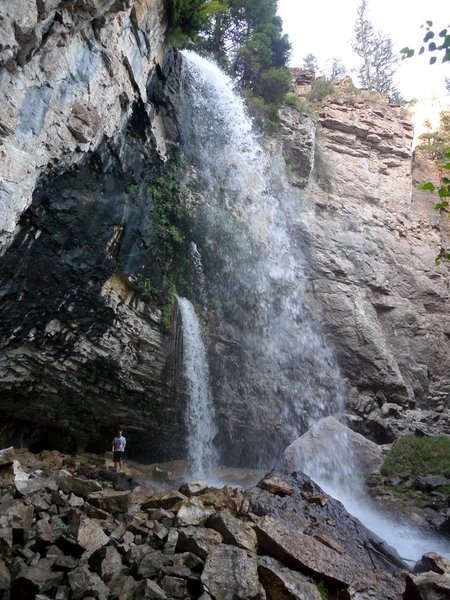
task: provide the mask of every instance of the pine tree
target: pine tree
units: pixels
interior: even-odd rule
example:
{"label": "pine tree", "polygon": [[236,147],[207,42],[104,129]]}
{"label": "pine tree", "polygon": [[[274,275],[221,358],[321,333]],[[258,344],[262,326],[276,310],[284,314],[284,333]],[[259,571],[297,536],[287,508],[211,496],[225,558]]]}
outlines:
{"label": "pine tree", "polygon": [[312,53],[308,53],[305,57],[303,61],[303,68],[309,70],[313,71],[316,73],[318,70],[318,63],[316,58]]}
{"label": "pine tree", "polygon": [[392,39],[387,35],[375,30],[367,15],[368,11],[368,0],[362,0],[357,9],[357,18],[355,24],[355,41],[353,45],[353,49],[362,60],[362,64],[359,73],[359,77],[361,86],[371,91],[376,91],[388,95],[392,95],[396,92],[393,80],[397,59],[393,49]]}

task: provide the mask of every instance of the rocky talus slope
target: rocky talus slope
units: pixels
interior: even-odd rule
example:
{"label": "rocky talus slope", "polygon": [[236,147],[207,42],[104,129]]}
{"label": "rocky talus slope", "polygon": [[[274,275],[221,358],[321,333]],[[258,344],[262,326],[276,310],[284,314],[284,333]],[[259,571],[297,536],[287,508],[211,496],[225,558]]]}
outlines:
{"label": "rocky talus slope", "polygon": [[214,488],[200,482],[178,484],[177,488],[159,492],[147,484],[137,485],[132,478],[91,462],[88,457],[75,459],[52,452],[32,455],[11,449],[1,452],[0,541],[2,556],[0,563],[0,598],[6,600],[94,598],[100,600],[178,599],[253,600],[262,599],[320,600],[325,592],[329,598],[396,600],[403,598],[428,598],[431,591],[436,599],[445,598],[449,591],[450,562],[435,554],[425,555],[411,573],[398,555],[347,513],[341,504],[329,497],[309,479],[300,473],[270,472],[254,487],[247,490],[232,487]]}

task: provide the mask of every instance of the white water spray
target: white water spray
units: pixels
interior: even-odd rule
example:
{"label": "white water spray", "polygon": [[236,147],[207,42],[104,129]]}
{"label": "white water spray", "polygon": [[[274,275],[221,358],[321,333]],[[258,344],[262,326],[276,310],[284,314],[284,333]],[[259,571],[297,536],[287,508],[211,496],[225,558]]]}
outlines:
{"label": "white water spray", "polygon": [[[184,88],[183,124],[186,128],[183,145],[188,159],[195,165],[205,199],[206,222],[215,228],[215,239],[223,231],[221,244],[217,241],[220,272],[207,274],[209,287],[217,290],[223,304],[236,303],[228,318],[235,318],[236,311],[250,309],[241,322],[247,324],[239,330],[239,342],[251,367],[244,375],[246,389],[254,390],[266,399],[266,404],[255,410],[253,401],[247,403],[249,427],[267,427],[268,437],[258,443],[267,445],[283,432],[292,441],[321,418],[334,413],[338,418],[344,411],[344,386],[335,360],[308,308],[308,285],[305,271],[308,265],[302,247],[302,204],[297,192],[289,188],[284,180],[282,159],[272,157],[270,165],[254,131],[243,102],[235,92],[232,80],[214,64],[190,52],[183,52],[182,84]],[[343,502],[347,509],[391,544],[406,558],[415,560],[426,550],[447,551],[437,540],[374,509],[373,503],[362,494],[357,472],[345,434],[337,432],[325,445],[324,450],[307,463],[298,465],[329,493]],[[232,410],[236,405],[235,368],[227,374],[228,364],[223,356],[222,402]],[[240,324],[237,317],[233,326],[226,329],[230,337],[235,336]],[[234,234],[237,241],[234,245],[230,241]]]}
{"label": "white water spray", "polygon": [[206,350],[203,342],[201,328],[193,306],[186,298],[177,297],[178,306],[181,314],[183,339],[183,361],[188,401],[186,412],[186,418],[188,454],[188,461],[191,474],[196,477],[206,478],[213,468],[217,466],[217,455],[213,443],[216,432],[216,428],[214,424],[214,411],[209,382],[209,371]]}

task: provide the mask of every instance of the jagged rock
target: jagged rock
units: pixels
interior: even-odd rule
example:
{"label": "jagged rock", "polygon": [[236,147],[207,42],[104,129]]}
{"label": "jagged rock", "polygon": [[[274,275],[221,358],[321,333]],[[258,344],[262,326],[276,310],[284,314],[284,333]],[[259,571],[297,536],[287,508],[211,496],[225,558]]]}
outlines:
{"label": "jagged rock", "polygon": [[162,562],[164,559],[162,552],[157,550],[152,549],[145,554],[140,561],[137,569],[137,573],[139,576],[139,578],[154,578],[158,576],[161,570]]}
{"label": "jagged rock", "polygon": [[[263,517],[254,527],[258,541],[258,551],[278,560],[286,565],[293,565],[299,570],[305,572],[312,572],[319,576],[323,576],[339,585],[346,586],[350,585],[361,567],[349,557],[336,552],[318,541],[312,537],[289,529],[280,522],[270,517]],[[374,581],[374,577],[367,571],[363,576],[368,581]]]}
{"label": "jagged rock", "polygon": [[102,547],[93,552],[89,558],[88,562],[90,569],[97,573],[105,582],[109,581],[120,575],[122,567],[122,560],[120,555],[114,547],[106,546],[107,547]]}
{"label": "jagged rock", "polygon": [[204,560],[214,548],[222,543],[222,535],[214,530],[207,528],[197,528],[193,526],[189,526],[179,530],[179,533],[175,552],[191,552]]}
{"label": "jagged rock", "polygon": [[107,600],[108,596],[108,589],[98,575],[89,571],[87,564],[76,568],[68,574],[68,579],[71,591],[71,597],[75,600],[86,597],[88,595],[99,600]]}
{"label": "jagged rock", "polygon": [[405,598],[411,598],[415,600],[447,600],[450,596],[450,573],[441,574],[431,571],[420,573],[415,575],[411,574],[407,575],[406,580]]}
{"label": "jagged rock", "polygon": [[25,566],[13,580],[11,586],[11,600],[34,600],[37,594],[41,593],[50,592],[56,589],[63,580],[63,572],[52,571],[50,562],[46,559],[42,559],[32,566]]}
{"label": "jagged rock", "polygon": [[206,509],[202,501],[196,497],[192,497],[180,507],[177,513],[177,522],[179,526],[198,525],[203,524],[214,511],[212,508]]}
{"label": "jagged rock", "polygon": [[210,595],[217,600],[250,599],[263,599],[265,595],[258,578],[256,556],[246,550],[223,544],[213,550],[207,557],[201,577],[201,582]]}
{"label": "jagged rock", "polygon": [[179,492],[175,491],[169,491],[171,492],[166,492],[156,495],[148,500],[142,504],[141,508],[142,510],[149,509],[157,508],[168,509],[173,509],[175,512],[175,507],[181,503],[187,500],[187,497]]}
{"label": "jagged rock", "polygon": [[6,593],[10,591],[11,577],[9,571],[5,563],[0,559],[0,599],[2,600],[6,597]]}
{"label": "jagged rock", "polygon": [[259,483],[259,487],[271,493],[281,496],[292,495],[294,491],[294,489],[281,480],[271,474],[267,474]]}
{"label": "jagged rock", "polygon": [[285,451],[283,457],[286,468],[293,470],[299,469],[304,470],[308,463],[314,463],[314,459],[324,451],[334,447],[340,448],[342,439],[348,440],[350,451],[362,473],[368,474],[379,470],[382,462],[383,452],[380,446],[341,424],[331,415],[318,422],[306,433],[291,444]]}
{"label": "jagged rock", "polygon": [[59,488],[63,490],[66,494],[73,493],[84,498],[86,498],[90,493],[101,491],[102,487],[98,481],[86,479],[72,475],[69,471],[59,471],[55,478]]}
{"label": "jagged rock", "polygon": [[11,446],[11,447],[0,450],[0,466],[6,466],[11,465],[14,459],[14,447]]}
{"label": "jagged rock", "polygon": [[109,542],[109,538],[104,532],[100,524],[96,521],[87,517],[76,509],[71,509],[67,516],[67,520],[70,526],[71,532],[78,543],[81,546],[90,554],[99,548],[105,545]]}
{"label": "jagged rock", "polygon": [[186,595],[186,580],[176,577],[169,576],[165,575],[161,581],[161,587],[167,595],[168,597],[175,598],[184,598]]}
{"label": "jagged rock", "polygon": [[291,166],[290,180],[292,184],[301,188],[306,186],[314,166],[314,159],[316,128],[316,123],[312,116],[292,106],[285,106],[281,112],[280,116],[281,130],[279,136],[281,140],[283,149],[283,155],[287,164]]}
{"label": "jagged rock", "polygon": [[14,486],[18,496],[20,497],[29,496],[38,492],[42,490],[56,490],[57,488],[55,481],[46,478],[37,477],[24,480],[16,480]]}
{"label": "jagged rock", "polygon": [[87,497],[88,502],[95,507],[110,513],[127,512],[131,502],[131,491],[117,491],[109,489],[91,493]]}
{"label": "jagged rock", "polygon": [[206,507],[211,507],[218,511],[223,509],[227,509],[234,515],[238,513],[242,500],[242,495],[239,491],[235,490],[228,486],[219,489],[211,487],[207,489],[208,490],[197,497],[201,500]]}
{"label": "jagged rock", "polygon": [[258,571],[259,577],[268,598],[276,598],[280,600],[321,600],[322,596],[316,586],[304,575],[289,569],[279,562],[266,556],[258,558]]}
{"label": "jagged rock", "polygon": [[417,478],[414,482],[414,487],[419,490],[426,492],[429,492],[441,486],[446,486],[450,485],[450,479],[444,477],[433,475],[425,475]]}
{"label": "jagged rock", "polygon": [[413,571],[414,574],[422,573],[432,571],[439,574],[450,574],[450,559],[444,557],[434,552],[430,552],[423,555],[419,561],[415,565]]}
{"label": "jagged rock", "polygon": [[190,482],[190,483],[187,482],[180,486],[179,491],[184,495],[188,497],[195,496],[200,494],[206,491],[209,485],[204,481],[199,480],[199,481]]}
{"label": "jagged rock", "polygon": [[[162,588],[155,582],[148,579],[143,580],[145,581],[140,582],[134,593],[133,600],[156,600],[163,599],[167,598],[167,597]],[[128,600],[128,598],[124,598],[124,600]]]}
{"label": "jagged rock", "polygon": [[135,600],[135,596],[137,588],[140,584],[129,575],[119,575],[118,577],[112,580],[109,584],[109,600]]}
{"label": "jagged rock", "polygon": [[24,544],[27,540],[29,531],[33,521],[34,510],[33,506],[26,505],[20,500],[8,500],[2,504],[2,508],[0,516],[0,546],[4,547],[7,552],[12,547],[13,543],[20,543]]}
{"label": "jagged rock", "polygon": [[206,523],[207,527],[215,530],[221,534],[225,544],[237,546],[241,548],[252,552],[256,552],[256,536],[254,530],[249,524],[238,519],[231,514],[228,510],[224,509],[210,517]]}

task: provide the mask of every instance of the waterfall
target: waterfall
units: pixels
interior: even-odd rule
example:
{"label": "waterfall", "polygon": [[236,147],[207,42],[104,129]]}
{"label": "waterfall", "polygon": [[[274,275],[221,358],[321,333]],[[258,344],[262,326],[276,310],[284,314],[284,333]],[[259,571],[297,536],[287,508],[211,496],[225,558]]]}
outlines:
{"label": "waterfall", "polygon": [[192,241],[190,245],[190,249],[191,259],[194,267],[195,275],[195,282],[196,294],[201,302],[202,308],[205,312],[207,309],[206,285],[206,281],[203,269],[200,252],[199,252],[196,244]]}
{"label": "waterfall", "polygon": [[[202,256],[208,306],[215,307],[208,316],[208,330],[218,337],[222,351],[214,373],[215,410],[222,426],[218,436],[229,459],[248,466],[257,462],[262,467],[270,466],[288,444],[326,415],[342,416],[344,412],[345,387],[334,356],[321,330],[311,288],[314,273],[307,247],[308,230],[301,217],[306,205],[299,192],[286,183],[281,152],[273,152],[269,160],[261,142],[255,134],[243,101],[235,91],[232,80],[214,64],[190,51],[183,51],[178,122],[184,154],[191,171],[195,172],[194,188],[197,194],[196,220],[198,225],[193,234]],[[336,433],[325,448],[312,459],[297,465],[345,505],[365,523],[386,538],[403,556],[417,559],[426,549],[439,548],[439,544],[377,511],[363,494],[360,480],[345,433]],[[188,379],[192,406],[189,418],[191,462],[203,471],[210,457],[212,436],[211,397],[208,391],[197,392],[196,377],[201,371],[191,363]],[[186,340],[201,340],[195,315],[187,300],[181,300],[180,305],[187,322],[195,321]],[[187,360],[193,359],[193,348],[184,346]],[[200,412],[204,428],[195,433]],[[204,398],[199,409],[196,403],[202,393]],[[243,445],[240,455],[235,449]],[[202,363],[206,354],[201,349]]]}
{"label": "waterfall", "polygon": [[205,478],[217,464],[217,457],[213,442],[216,432],[214,421],[214,411],[209,382],[209,371],[206,350],[203,342],[201,328],[194,309],[190,301],[185,298],[177,297],[178,307],[181,315],[183,344],[183,363],[187,398],[186,419],[188,458],[189,468],[193,476]]}
{"label": "waterfall", "polygon": [[[319,419],[330,414],[342,415],[344,406],[343,385],[335,359],[304,300],[308,291],[307,262],[302,246],[301,199],[284,181],[282,160],[269,163],[266,153],[254,131],[243,101],[234,89],[232,80],[214,64],[190,51],[183,51],[181,117],[183,151],[198,173],[197,188],[207,200],[197,214],[203,232],[212,232],[208,247],[212,260],[207,273],[209,301],[220,306],[217,331],[226,338],[237,339],[244,360],[224,356],[221,365],[222,379],[216,400],[225,414],[236,410],[247,411],[249,427],[262,432],[260,446],[252,449],[250,429],[246,456],[258,453],[259,467],[269,467],[282,449]],[[348,445],[343,437],[332,451],[303,468],[313,474],[325,474],[337,481],[354,480],[355,475]],[[248,389],[251,397],[268,399],[256,406],[254,401],[236,407],[239,387]],[[228,433],[230,450],[237,435],[231,429]]]}

